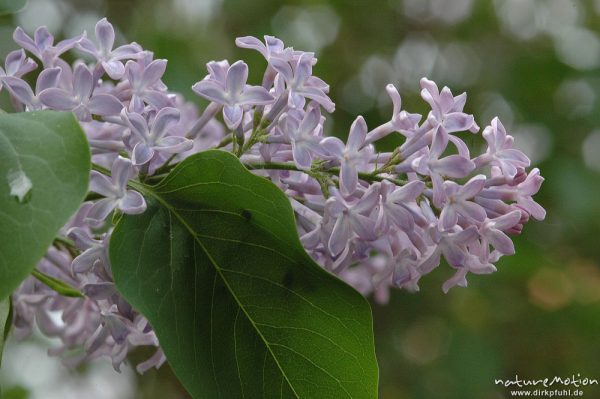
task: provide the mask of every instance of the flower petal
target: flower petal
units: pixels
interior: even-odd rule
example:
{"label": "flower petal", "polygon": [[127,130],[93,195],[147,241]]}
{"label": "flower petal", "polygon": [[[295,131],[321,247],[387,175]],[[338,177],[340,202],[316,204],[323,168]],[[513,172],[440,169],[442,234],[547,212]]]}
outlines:
{"label": "flower petal", "polygon": [[96,23],[95,30],[96,39],[99,45],[99,50],[103,53],[108,54],[112,49],[114,44],[115,36],[114,30],[112,24],[109,23],[105,17]]}
{"label": "flower petal", "polygon": [[192,90],[201,96],[211,101],[224,105],[230,103],[226,95],[223,87],[218,83],[214,81],[210,80],[203,80],[196,83],[192,88]]}
{"label": "flower petal", "polygon": [[274,101],[274,97],[264,88],[260,86],[246,86],[238,100],[238,104],[243,105],[249,104],[256,105],[264,105],[272,103]]}
{"label": "flower petal", "polygon": [[237,61],[230,67],[227,73],[225,88],[227,92],[230,96],[238,97],[244,89],[248,76],[248,68],[247,64],[242,61]]}
{"label": "flower petal", "polygon": [[146,203],[144,198],[141,194],[136,191],[128,190],[123,198],[119,202],[118,207],[123,213],[128,214],[138,214],[143,213],[146,209]]}
{"label": "flower petal", "polygon": [[160,110],[156,116],[152,124],[150,131],[150,135],[156,140],[160,139],[162,137],[167,133],[170,128],[178,123],[180,119],[180,112],[177,108],[167,107]]}
{"label": "flower petal", "polygon": [[88,104],[88,108],[91,113],[97,115],[104,116],[119,115],[124,107],[122,103],[114,96],[109,94],[95,94],[90,100]]}
{"label": "flower petal", "polygon": [[114,209],[117,204],[117,200],[113,198],[102,198],[94,203],[90,209],[87,215],[85,220],[93,226],[96,227],[101,226],[103,222]]}
{"label": "flower petal", "polygon": [[151,160],[155,153],[155,151],[144,142],[140,142],[135,145],[133,150],[132,159],[133,165],[139,166],[145,164]]}
{"label": "flower petal", "polygon": [[50,88],[42,91],[38,96],[41,102],[48,107],[57,110],[73,110],[79,103],[72,94],[62,89],[54,88]]}

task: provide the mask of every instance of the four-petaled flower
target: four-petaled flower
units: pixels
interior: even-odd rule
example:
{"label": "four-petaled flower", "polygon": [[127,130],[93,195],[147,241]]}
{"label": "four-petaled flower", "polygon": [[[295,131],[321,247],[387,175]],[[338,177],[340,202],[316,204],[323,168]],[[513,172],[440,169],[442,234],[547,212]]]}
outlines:
{"label": "four-petaled flower", "polygon": [[115,34],[113,26],[108,22],[105,17],[96,24],[95,29],[97,44],[84,37],[77,45],[78,49],[95,57],[97,61],[108,75],[111,79],[120,79],[125,72],[125,67],[122,61],[127,59],[138,58],[143,49],[136,43],[127,44],[113,49],[115,38]]}
{"label": "four-petaled flower", "polygon": [[346,146],[339,138],[333,137],[327,137],[321,141],[321,146],[332,158],[340,163],[340,188],[343,195],[351,195],[356,189],[358,185],[358,173],[369,161],[373,152],[373,146],[364,144],[367,133],[367,126],[363,116],[358,116],[351,126]]}
{"label": "four-petaled flower", "polygon": [[111,212],[116,208],[126,214],[139,214],[144,212],[146,208],[146,204],[142,195],[136,191],[127,189],[127,183],[133,171],[132,162],[128,159],[118,156],[113,163],[110,178],[96,171],[91,171],[90,187],[90,191],[97,193],[105,197],[95,202],[90,209],[85,220],[93,226],[100,226]]}
{"label": "four-petaled flower", "polygon": [[433,204],[437,207],[441,207],[445,198],[445,194],[443,189],[444,177],[457,178],[462,178],[467,176],[475,167],[474,163],[468,158],[457,154],[450,155],[440,159],[440,157],[446,148],[448,141],[448,135],[444,135],[437,131],[434,135],[431,147],[424,155],[414,160],[412,163],[413,168],[420,174],[430,176],[433,187]]}
{"label": "four-petaled flower", "polygon": [[312,75],[312,68],[314,57],[312,53],[302,53],[295,60],[295,56],[290,60],[286,57],[271,56],[269,60],[270,65],[277,71],[286,84],[289,92],[288,99],[288,106],[295,108],[303,108],[305,104],[305,98],[318,102],[327,112],[332,113],[335,109],[335,105],[331,99],[326,94],[329,90],[329,86],[322,80]]}
{"label": "four-petaled flower", "polygon": [[11,76],[0,78],[0,82],[4,83],[12,95],[20,101],[26,108],[29,111],[42,109],[43,105],[39,97],[40,93],[47,89],[55,87],[58,83],[61,71],[61,68],[49,68],[43,70],[38,76],[36,83],[35,94],[27,82],[17,77]]}
{"label": "four-petaled flower", "polygon": [[309,169],[311,165],[314,153],[323,155],[323,151],[320,145],[321,138],[319,132],[315,133],[316,128],[322,129],[320,123],[321,115],[318,106],[312,108],[302,116],[291,112],[286,116],[286,125],[285,134],[289,137],[292,147],[292,153],[295,164],[300,168],[305,169]]}
{"label": "four-petaled flower", "polygon": [[18,26],[13,34],[14,41],[23,48],[29,51],[43,63],[44,67],[54,67],[57,60],[60,55],[71,49],[85,37],[85,33],[74,38],[63,40],[54,45],[54,38],[44,25],[35,31],[33,39],[28,35]]}
{"label": "four-petaled flower", "polygon": [[480,205],[470,200],[483,190],[486,180],[486,175],[477,175],[469,180],[465,185],[461,186],[454,182],[450,181],[445,181],[443,186],[445,193],[446,202],[442,210],[439,221],[439,227],[443,230],[448,230],[455,226],[458,222],[459,215],[463,217],[468,218],[477,222],[483,222],[486,217],[485,209]]}
{"label": "four-petaled flower", "polygon": [[154,157],[155,153],[175,154],[189,150],[193,147],[193,141],[180,136],[166,136],[169,130],[179,122],[180,118],[180,111],[175,108],[166,107],[160,110],[156,115],[153,121],[149,124],[142,115],[135,113],[127,113],[124,109],[120,115],[133,134],[134,145],[132,153],[132,161],[134,166],[142,165],[147,163]]}
{"label": "four-petaled flower", "polygon": [[166,70],[167,60],[161,59],[151,60],[152,55],[147,53],[138,60],[128,60],[125,66],[125,76],[129,84],[131,97],[129,105],[129,111],[140,113],[144,112],[145,103],[149,104],[158,110],[171,105],[169,99],[165,92],[165,85],[160,81]]}
{"label": "four-petaled flower", "polygon": [[530,161],[526,155],[517,149],[512,148],[514,140],[512,136],[508,135],[503,125],[496,116],[492,121],[490,126],[486,127],[483,132],[483,136],[487,142],[488,146],[486,153],[479,156],[474,159],[476,166],[479,167],[489,164],[499,167],[507,177],[514,178],[518,170],[530,166]]}
{"label": "four-petaled flower", "polygon": [[10,52],[5,59],[5,68],[0,67],[0,91],[2,88],[2,79],[6,77],[20,77],[36,69],[38,64],[30,58],[26,57],[25,50],[21,49]]}
{"label": "four-petaled flower", "polygon": [[72,239],[77,247],[83,252],[73,259],[71,266],[73,273],[85,273],[94,267],[103,269],[102,274],[108,273],[110,269],[110,265],[108,259],[108,239],[111,235],[104,235],[102,240],[94,239],[87,230],[79,227],[73,227],[67,233],[68,237]]}
{"label": "four-petaled flower", "polygon": [[380,185],[377,183],[371,186],[363,195],[360,199],[352,202],[345,200],[335,187],[331,189],[332,196],[327,201],[326,208],[330,216],[336,220],[330,237],[328,243],[328,248],[333,256],[339,255],[347,246],[354,233],[360,238],[364,240],[371,241],[377,238],[375,231],[375,221],[371,218],[367,216],[379,202],[380,196]]}
{"label": "four-petaled flower", "polygon": [[77,64],[73,73],[72,84],[70,90],[66,90],[61,88],[49,88],[41,92],[39,95],[41,102],[48,107],[58,110],[72,110],[80,121],[91,121],[92,115],[107,116],[118,115],[121,111],[123,107],[122,103],[112,94],[102,93],[99,94],[93,93],[95,84],[92,74],[84,64]]}
{"label": "four-petaled flower", "polygon": [[[229,129],[234,129],[238,127],[242,121],[243,113],[243,106],[248,105],[266,105],[272,103],[274,99],[272,95],[264,88],[260,86],[251,86],[246,84],[248,76],[248,65],[241,61],[237,61],[233,65],[229,66],[224,74],[219,72],[213,72],[210,77],[196,83],[192,88],[196,93],[207,99],[223,106],[223,117],[226,124]],[[217,68],[213,71],[219,71]]]}

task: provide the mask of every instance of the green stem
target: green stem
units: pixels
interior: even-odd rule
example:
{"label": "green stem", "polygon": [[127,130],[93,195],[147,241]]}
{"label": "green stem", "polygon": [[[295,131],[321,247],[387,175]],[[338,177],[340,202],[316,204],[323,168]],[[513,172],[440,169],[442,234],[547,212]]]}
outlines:
{"label": "green stem", "polygon": [[224,147],[229,144],[233,141],[233,135],[229,134],[231,135],[228,135],[220,141],[216,148],[220,148]]}
{"label": "green stem", "polygon": [[81,292],[65,282],[47,274],[46,274],[36,269],[31,272],[34,277],[47,286],[59,294],[66,297],[85,297]]}
{"label": "green stem", "polygon": [[154,174],[158,174],[156,175],[163,173],[168,172],[171,168],[170,164],[173,160],[178,154],[172,154],[163,164],[154,171]]}
{"label": "green stem", "polygon": [[[297,171],[309,174],[311,172],[297,168],[295,164],[289,163],[266,162],[264,163],[260,163],[244,164],[249,169],[284,170]],[[407,184],[407,181],[388,177],[380,176],[376,174],[370,173],[359,172],[358,177],[362,180],[369,182],[380,182],[386,180],[392,182],[397,185],[400,186]],[[339,175],[340,170],[337,166],[332,168],[317,170],[320,172],[325,172],[334,175]]]}
{"label": "green stem", "polygon": [[76,257],[79,253],[80,255],[80,250],[78,249],[73,241],[67,238],[59,236],[55,236],[53,244],[58,247],[62,247],[67,250],[72,257]]}
{"label": "green stem", "polygon": [[107,176],[111,176],[111,171],[97,164],[93,163],[92,164],[92,170],[94,170],[103,174]]}

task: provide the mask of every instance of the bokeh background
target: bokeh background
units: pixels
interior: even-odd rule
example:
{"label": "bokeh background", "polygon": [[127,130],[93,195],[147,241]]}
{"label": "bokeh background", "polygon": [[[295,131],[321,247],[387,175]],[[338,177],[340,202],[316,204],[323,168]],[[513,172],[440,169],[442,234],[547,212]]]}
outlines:
{"label": "bokeh background", "polygon": [[[424,75],[452,88],[455,93],[468,91],[467,109],[483,127],[498,114],[516,140],[516,145],[529,154],[547,180],[537,198],[549,212],[545,222],[530,223],[516,240],[517,255],[500,260],[496,275],[470,277],[468,289],[456,288],[446,295],[439,288],[452,271],[442,267],[422,280],[420,293],[394,292],[388,305],[373,304],[377,352],[381,371],[380,398],[484,398],[508,398],[510,390],[494,385],[494,379],[519,377],[533,379],[572,375],[600,379],[600,1],[558,0],[375,0],[289,1],[261,0],[94,0],[29,0],[22,10],[15,0],[0,0],[0,9],[9,10],[0,17],[0,56],[15,48],[10,36],[18,24],[31,33],[38,25],[45,25],[58,36],[73,36],[84,29],[92,33],[95,22],[106,15],[119,31],[120,41],[136,41],[170,63],[164,81],[196,102],[189,87],[205,75],[204,63],[214,59],[245,59],[250,66],[252,82],[258,83],[265,63],[256,52],[235,48],[234,38],[245,35],[275,35],[297,49],[316,51],[319,60],[314,73],[330,82],[337,110],[326,126],[329,133],[344,136],[357,113],[365,116],[370,127],[388,120],[391,108],[384,90],[386,83],[395,83],[402,93],[404,107],[414,112],[427,112],[419,95],[419,79]],[[52,399],[57,398],[187,398],[167,366],[139,377],[130,367],[116,374],[107,361],[98,361],[81,370],[69,371],[44,353],[53,343],[36,337],[24,343],[9,342],[0,376],[4,398]],[[583,388],[586,398],[600,398],[599,386]],[[399,144],[394,137],[382,144],[389,147]],[[475,147],[482,145],[480,136],[469,143]]]}

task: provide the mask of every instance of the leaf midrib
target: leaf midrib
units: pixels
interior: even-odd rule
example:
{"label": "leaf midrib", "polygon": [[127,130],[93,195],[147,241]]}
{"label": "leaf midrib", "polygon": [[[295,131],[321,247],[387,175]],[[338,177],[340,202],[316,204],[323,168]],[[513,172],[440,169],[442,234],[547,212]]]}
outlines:
{"label": "leaf midrib", "polygon": [[[177,213],[175,208],[171,206],[159,195],[152,190],[147,189],[145,186],[136,182],[130,182],[133,187],[152,197],[157,200],[160,204],[166,208],[169,213],[174,215],[177,219],[186,229],[205,254],[215,269],[230,294],[251,324],[263,342],[274,361],[296,398],[300,399],[300,397],[296,391],[272,350],[270,344],[266,339],[252,318],[248,313],[229,284],[222,272],[221,268],[204,245],[190,225]],[[238,371],[238,376],[240,376]]]}

